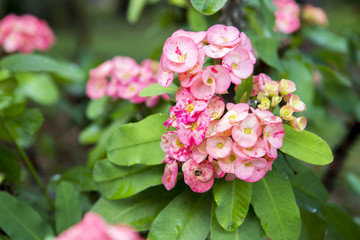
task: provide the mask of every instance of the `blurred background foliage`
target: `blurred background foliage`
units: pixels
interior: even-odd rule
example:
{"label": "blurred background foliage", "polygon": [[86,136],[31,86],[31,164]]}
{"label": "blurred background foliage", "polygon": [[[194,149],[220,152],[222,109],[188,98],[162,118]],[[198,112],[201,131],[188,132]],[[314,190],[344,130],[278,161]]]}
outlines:
{"label": "blurred background foliage", "polygon": [[[58,89],[51,95],[55,98],[48,104],[35,99],[29,104],[37,106],[40,102],[45,121],[35,139],[29,139],[27,153],[36,161],[36,166],[45,180],[58,178],[60,173],[73,166],[85,165],[91,145],[79,144],[79,133],[91,123],[91,113],[86,112],[89,100],[85,94],[85,85],[88,71],[104,61],[118,55],[131,57],[140,62],[147,58],[159,60],[164,41],[171,33],[180,28],[197,31],[219,22],[222,12],[209,16],[204,16],[192,9],[186,0],[43,0],[0,0],[0,17],[2,18],[9,13],[22,14],[29,13],[46,20],[54,31],[57,37],[56,44],[46,54],[54,58],[72,61],[85,70],[85,76],[77,81],[67,82],[60,79],[56,82]],[[328,85],[323,93],[325,98],[339,99],[335,108],[317,106],[311,112],[310,121],[315,118],[319,120],[309,124],[309,129],[324,138],[334,150],[342,143],[353,120],[349,120],[349,114],[346,110],[347,104],[353,104],[353,98],[344,91]],[[338,203],[360,222],[360,139],[357,135],[350,148],[340,174],[331,193],[331,199]],[[328,16],[329,22],[327,29],[342,37],[355,39],[353,44],[359,44],[360,29],[359,25],[360,15],[360,2],[356,0],[307,0],[301,0],[300,3],[309,3],[324,8]],[[335,47],[335,50],[326,53],[312,43],[303,41],[300,52],[324,59],[326,63],[334,69],[346,72],[351,70],[359,79],[360,70],[359,65],[352,71],[350,64],[344,64],[345,69],[337,69],[345,54],[341,45],[342,38],[327,38],[323,43],[320,36],[319,45]],[[360,122],[360,102],[354,110],[350,110]],[[315,167],[314,170],[320,175],[326,173],[327,167]],[[355,59],[360,59],[359,51],[354,50]],[[310,33],[315,39],[319,39],[317,33]],[[24,193],[26,199],[31,198],[31,194]],[[315,102],[324,100],[319,97],[315,97]],[[342,105],[344,111],[338,112]],[[296,33],[293,39],[296,45]],[[37,78],[46,78],[46,76],[37,76]],[[22,76],[25,82],[27,76]],[[131,4],[138,4],[132,8]],[[129,107],[129,114],[133,108]],[[323,74],[324,79],[328,76]]]}

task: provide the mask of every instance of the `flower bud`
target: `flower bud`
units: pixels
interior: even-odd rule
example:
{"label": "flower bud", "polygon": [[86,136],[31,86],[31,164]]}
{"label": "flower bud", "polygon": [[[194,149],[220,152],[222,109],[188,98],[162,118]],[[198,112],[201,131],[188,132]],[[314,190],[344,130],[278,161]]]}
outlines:
{"label": "flower bud", "polygon": [[278,94],[279,89],[279,85],[278,82],[274,81],[270,81],[272,82],[268,82],[265,84],[264,91],[270,95],[268,96],[272,96],[271,97],[276,94]]}
{"label": "flower bud", "polygon": [[280,94],[286,96],[284,95],[288,95],[290,93],[294,92],[296,90],[296,86],[294,82],[293,82],[289,80],[283,79],[280,81],[279,88]]}
{"label": "flower bud", "polygon": [[291,96],[289,100],[289,104],[293,109],[294,112],[298,112],[303,111],[306,109],[306,106],[304,102],[302,102],[298,96],[299,95],[294,94],[292,95]]}
{"label": "flower bud", "polygon": [[281,106],[280,113],[280,117],[284,119],[284,120],[288,120],[289,121],[294,119],[295,117],[291,114],[293,114],[293,109],[290,105],[286,105],[282,107]]}
{"label": "flower bud", "polygon": [[272,98],[271,107],[275,107],[281,102],[282,98],[282,97],[277,96],[279,95],[274,95]]}
{"label": "flower bud", "polygon": [[260,102],[262,102],[260,101],[264,98],[267,98],[268,96],[268,94],[262,91],[258,93],[257,97],[257,101]]}
{"label": "flower bud", "polygon": [[302,12],[302,19],[306,22],[310,24],[321,25],[319,26],[324,26],[328,25],[328,21],[327,16],[325,12],[322,8],[316,7],[309,4],[306,4]]}
{"label": "flower bud", "polygon": [[265,97],[261,99],[261,103],[259,105],[258,103],[258,108],[262,110],[266,110],[270,109],[270,100],[266,97]]}
{"label": "flower bud", "polygon": [[292,126],[295,130],[299,132],[304,130],[307,124],[307,120],[306,117],[298,117],[300,118],[295,118],[289,122],[290,126]]}

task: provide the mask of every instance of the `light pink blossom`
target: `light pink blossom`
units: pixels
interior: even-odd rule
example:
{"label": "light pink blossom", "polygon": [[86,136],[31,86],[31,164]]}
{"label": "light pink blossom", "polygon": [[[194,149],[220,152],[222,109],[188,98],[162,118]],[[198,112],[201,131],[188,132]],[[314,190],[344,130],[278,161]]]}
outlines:
{"label": "light pink blossom", "polygon": [[199,145],[203,142],[205,135],[205,133],[209,125],[210,121],[210,115],[208,110],[204,110],[199,116],[196,122],[193,122],[189,124],[179,124],[178,129],[178,133],[180,141],[185,145],[190,146],[195,145]]}
{"label": "light pink blossom", "polygon": [[223,158],[224,158],[231,154],[230,153],[232,149],[232,145],[233,141],[232,141],[231,137],[210,137],[212,138],[208,138],[206,142],[206,149],[209,154],[211,157],[216,159]]}
{"label": "light pink blossom", "polygon": [[179,161],[183,162],[190,158],[190,148],[182,143],[179,139],[179,137],[176,131],[171,131],[162,135],[160,144],[163,151],[167,154]]}
{"label": "light pink blossom", "polygon": [[249,106],[248,104],[242,103],[238,103],[240,104],[232,105],[228,110],[228,111],[221,119],[218,123],[216,129],[217,132],[223,132],[229,129],[244,119],[248,116]]}
{"label": "light pink blossom", "polygon": [[192,189],[192,191],[200,193],[208,191],[212,186],[214,181],[214,171],[213,167],[209,161],[202,161],[202,162],[198,164],[195,160],[191,159],[183,163],[182,170],[184,174],[184,180],[187,185]]}
{"label": "light pink blossom", "polygon": [[227,26],[219,24],[215,25],[214,25],[207,30],[207,39],[210,45],[214,45],[220,47],[232,47],[239,43],[241,39],[240,38],[240,33],[238,29],[232,26]]}
{"label": "light pink blossom", "polygon": [[168,191],[175,187],[177,179],[178,165],[176,161],[174,161],[170,163],[166,163],[164,171],[164,174],[162,178],[162,182],[165,187]]}
{"label": "light pink blossom", "polygon": [[248,116],[237,125],[233,127],[232,132],[233,139],[241,146],[245,148],[249,148],[254,146],[262,133],[262,126],[260,122],[254,114],[249,114]]}
{"label": "light pink blossom", "polygon": [[264,176],[269,169],[268,168],[268,163],[265,159],[261,158],[253,158],[255,159],[250,159],[246,161],[244,161],[240,160],[235,163],[235,173],[236,177],[243,180],[247,182],[255,182],[259,180],[264,177]]}
{"label": "light pink blossom", "polygon": [[265,142],[269,142],[272,146],[278,149],[279,148],[281,148],[285,134],[284,128],[281,123],[277,123],[275,124],[271,124],[267,125],[264,129],[264,138]]}

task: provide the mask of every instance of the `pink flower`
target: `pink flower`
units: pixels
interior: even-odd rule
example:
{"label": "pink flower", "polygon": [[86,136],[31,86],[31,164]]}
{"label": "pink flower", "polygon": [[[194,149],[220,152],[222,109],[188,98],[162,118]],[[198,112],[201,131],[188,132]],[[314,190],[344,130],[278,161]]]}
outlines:
{"label": "pink flower", "polygon": [[220,47],[232,47],[236,45],[240,42],[240,33],[238,29],[232,26],[227,26],[219,24],[218,24],[211,27],[207,30],[207,39],[210,45],[214,45]]}
{"label": "pink flower", "polygon": [[236,177],[243,180],[247,182],[255,182],[259,180],[264,177],[268,170],[269,170],[268,163],[265,159],[261,158],[253,158],[255,159],[250,159],[246,161],[244,161],[240,160],[235,163],[235,173]]}
{"label": "pink flower", "polygon": [[260,122],[254,114],[249,114],[247,118],[246,118],[237,125],[233,127],[232,132],[233,139],[242,147],[247,148],[253,147],[262,133],[262,126]]}
{"label": "pink flower", "polygon": [[211,98],[215,94],[221,94],[227,91],[231,83],[229,73],[226,68],[220,65],[216,65],[214,66],[209,66],[203,71],[202,75],[202,79],[198,79],[191,85],[190,90],[194,97],[201,99],[207,100]]}
{"label": "pink flower", "polygon": [[196,44],[199,48],[203,45],[203,41],[204,41],[206,37],[206,33],[205,31],[195,32],[189,31],[185,31],[182,29],[180,29],[172,34],[171,37],[174,37],[183,36],[191,38]]}
{"label": "pink flower", "polygon": [[166,163],[164,171],[164,176],[163,174],[162,182],[165,187],[168,191],[175,187],[175,186],[177,179],[178,165],[176,161],[174,161],[170,163]]}
{"label": "pink flower", "polygon": [[187,185],[195,192],[200,193],[208,191],[212,186],[214,181],[214,171],[213,167],[210,162],[206,161],[202,161],[202,162],[198,164],[195,160],[191,159],[183,163],[182,170],[184,174],[184,180]]}
{"label": "pink flower", "polygon": [[217,119],[219,119],[222,115],[225,109],[225,104],[222,99],[218,96],[215,96],[215,95],[210,99],[208,101],[208,109],[210,113],[210,119],[211,121]]}
{"label": "pink flower", "polygon": [[90,212],[86,214],[81,222],[71,227],[59,235],[55,240],[108,240],[142,240],[141,236],[131,227],[126,225],[121,224],[111,225],[107,224],[100,216],[95,213]]}
{"label": "pink flower", "polygon": [[303,111],[307,108],[306,107],[305,103],[301,101],[298,95],[294,94],[292,94],[289,100],[289,105],[293,108],[294,112],[298,112]]}
{"label": "pink flower", "polygon": [[92,99],[97,99],[101,98],[105,96],[107,91],[108,81],[106,78],[98,78],[100,79],[94,78],[92,78],[88,80],[86,87],[86,94]]}
{"label": "pink flower", "polygon": [[232,105],[228,110],[228,111],[221,119],[218,123],[216,129],[217,132],[223,132],[231,128],[236,124],[243,120],[244,119],[248,116],[249,106],[248,104],[242,103],[238,103],[240,104]]}
{"label": "pink flower", "polygon": [[282,119],[280,117],[276,116],[271,112],[267,110],[256,109],[250,108],[255,115],[256,115],[263,125],[266,125],[276,123],[281,123],[282,121]]}
{"label": "pink flower", "polygon": [[287,95],[295,91],[296,90],[296,86],[294,82],[293,82],[285,79],[281,79],[279,86],[279,88],[280,94],[285,95]]}
{"label": "pink flower", "polygon": [[278,149],[279,148],[281,148],[285,134],[284,128],[281,123],[277,123],[275,124],[271,124],[267,125],[264,129],[264,138],[265,142],[269,142],[272,146]]}
{"label": "pink flower", "polygon": [[205,133],[209,125],[210,121],[210,115],[208,110],[204,110],[199,116],[196,122],[193,122],[189,124],[179,124],[178,129],[178,133],[180,141],[185,145],[190,146],[195,145],[199,145],[203,142],[205,135]]}
{"label": "pink flower", "polygon": [[233,145],[233,150],[236,155],[242,160],[252,158],[260,158],[264,156],[267,153],[266,148],[266,147],[262,138],[258,138],[257,142],[256,143],[253,147],[247,148],[242,147],[238,144],[235,141]]}
{"label": "pink flower", "polygon": [[314,24],[322,26],[324,26],[328,25],[328,21],[327,16],[325,12],[322,8],[316,7],[309,4],[305,4],[305,5],[302,12],[302,19],[306,22],[310,24]]}
{"label": "pink flower", "polygon": [[179,161],[183,162],[190,158],[190,150],[188,146],[186,146],[179,140],[178,135],[176,131],[171,131],[162,135],[160,144],[163,151],[167,154]]}
{"label": "pink flower", "polygon": [[165,55],[162,55],[160,61],[158,72],[158,77],[157,75],[159,85],[160,85],[164,87],[169,87],[173,81],[174,77],[174,72],[168,69],[165,63],[164,56]]}
{"label": "pink flower", "polygon": [[231,137],[210,137],[212,138],[208,138],[206,142],[206,149],[210,156],[215,159],[224,158],[230,155],[230,153],[232,149],[232,145],[233,141],[232,141]]}
{"label": "pink flower", "polygon": [[240,84],[241,80],[239,81],[235,79],[237,78],[240,79],[246,79],[253,73],[255,61],[256,60],[251,58],[249,52],[246,48],[238,46],[230,52],[223,58],[222,65],[226,67],[236,78],[232,78],[232,82],[235,84]]}
{"label": "pink flower", "polygon": [[228,157],[218,159],[218,164],[221,170],[225,173],[234,173],[235,162],[239,160],[240,159],[232,150],[230,154],[230,155],[226,156]]}
{"label": "pink flower", "polygon": [[202,144],[201,144],[197,146],[193,146],[192,150],[191,151],[191,155],[194,160],[198,163],[203,162],[201,161],[205,160],[208,155],[207,151],[206,150],[206,141],[203,141]]}
{"label": "pink flower", "polygon": [[14,52],[18,51],[22,53],[30,53],[36,50],[44,51],[48,50],[55,41],[55,37],[52,31],[45,21],[39,19],[31,15],[27,15],[17,16],[13,14],[10,14],[0,21],[0,43],[3,47],[6,52]]}
{"label": "pink flower", "polygon": [[172,37],[168,38],[164,45],[163,50],[164,60],[163,58],[164,63],[168,69],[174,72],[178,72],[179,73],[187,71],[194,67],[198,61],[198,56],[199,52],[196,43],[191,38],[183,36]]}
{"label": "pink flower", "polygon": [[289,122],[290,126],[292,126],[295,130],[299,132],[302,131],[306,128],[307,123],[307,119],[304,117],[299,117],[294,119]]}
{"label": "pink flower", "polygon": [[112,60],[114,68],[113,72],[113,76],[117,78],[121,84],[127,84],[135,77],[140,73],[140,67],[135,60],[129,57],[115,56]]}
{"label": "pink flower", "polygon": [[289,34],[294,32],[298,30],[300,27],[299,13],[300,11],[299,7],[294,0],[273,0],[273,3],[277,9],[275,13],[275,19],[276,29],[286,34]]}

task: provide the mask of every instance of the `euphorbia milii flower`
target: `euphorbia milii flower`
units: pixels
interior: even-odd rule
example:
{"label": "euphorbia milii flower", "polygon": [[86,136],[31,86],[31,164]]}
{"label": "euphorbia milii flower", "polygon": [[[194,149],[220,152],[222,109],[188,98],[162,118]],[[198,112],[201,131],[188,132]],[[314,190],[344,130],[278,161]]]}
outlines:
{"label": "euphorbia milii flower", "polygon": [[172,37],[168,38],[164,45],[163,50],[165,64],[169,70],[180,73],[187,71],[194,67],[198,61],[198,56],[199,52],[196,43],[191,38],[183,36]]}
{"label": "euphorbia milii flower", "polygon": [[230,153],[232,149],[232,145],[233,141],[232,141],[231,137],[210,137],[212,138],[208,138],[206,142],[206,149],[209,154],[212,158],[218,159],[219,158],[223,158],[227,157]]}
{"label": "euphorbia milii flower", "polygon": [[187,185],[192,189],[192,191],[200,193],[208,191],[212,186],[214,181],[214,171],[213,167],[209,161],[202,161],[202,162],[198,164],[195,160],[191,159],[183,163],[182,170],[184,174],[184,180]]}
{"label": "euphorbia milii flower", "polygon": [[298,112],[303,111],[307,108],[306,107],[305,103],[301,101],[298,95],[294,94],[292,94],[289,101],[289,105],[292,107],[294,112]]}
{"label": "euphorbia milii flower", "polygon": [[240,103],[235,105],[234,105],[228,109],[228,111],[221,119],[218,123],[216,129],[217,132],[223,132],[229,129],[244,119],[248,116],[249,106],[249,105],[244,103]]}
{"label": "euphorbia milii flower", "polygon": [[235,163],[235,170],[234,170],[236,177],[243,180],[247,182],[255,182],[259,180],[264,177],[264,176],[269,169],[268,168],[268,163],[265,159],[261,158],[256,158],[254,159],[250,159],[246,161],[240,160]]}
{"label": "euphorbia milii flower", "polygon": [[255,109],[254,109],[250,107],[251,111],[256,115],[263,125],[266,125],[276,123],[281,123],[282,121],[282,119],[280,117],[276,116],[271,112],[267,110]]}
{"label": "euphorbia milii flower", "polygon": [[166,163],[164,171],[164,174],[162,178],[162,182],[165,187],[168,191],[175,187],[176,181],[177,181],[178,165],[176,161],[174,161],[170,163]]}
{"label": "euphorbia milii flower", "polygon": [[307,119],[304,117],[299,117],[294,119],[289,122],[290,126],[292,126],[295,130],[299,132],[304,130],[307,124]]}
{"label": "euphorbia milii flower", "polygon": [[203,142],[205,135],[205,133],[209,125],[210,121],[210,115],[208,110],[206,110],[201,113],[196,121],[189,124],[179,124],[178,129],[178,133],[180,141],[185,145],[190,146],[195,145],[199,145]]}
{"label": "euphorbia milii flower", "polygon": [[[249,77],[253,72],[254,68],[254,63],[255,65],[254,59],[251,59],[250,56],[249,51],[245,48],[239,46],[234,49],[230,52],[223,58],[222,65],[226,67],[233,75],[239,79],[245,79]],[[240,81],[234,81],[234,77],[233,80],[233,84],[238,84],[242,82]]]}
{"label": "euphorbia milii flower", "polygon": [[267,125],[264,129],[264,138],[265,142],[269,142],[272,146],[278,149],[279,147],[280,149],[283,143],[283,139],[285,135],[284,128],[281,123],[276,123],[278,124],[271,124]]}
{"label": "euphorbia milii flower", "polygon": [[206,149],[206,141],[203,141],[202,144],[201,144],[197,146],[193,146],[192,150],[191,151],[191,157],[198,163],[203,162],[201,161],[205,160],[208,155],[208,153]]}
{"label": "euphorbia milii flower", "polygon": [[200,47],[204,44],[202,43],[206,37],[206,32],[204,31],[197,32],[187,31],[182,30],[184,29],[179,29],[181,30],[178,30],[171,35],[171,37],[174,37],[183,36],[191,38],[196,44],[199,48]]}
{"label": "euphorbia milii flower", "polygon": [[178,135],[176,131],[171,131],[162,135],[160,144],[163,151],[177,160],[183,162],[190,158],[190,148],[181,143],[178,137]]}
{"label": "euphorbia milii flower", "polygon": [[238,29],[232,26],[227,26],[219,24],[218,24],[211,27],[207,30],[207,39],[209,43],[209,44],[214,45],[220,47],[232,47],[236,45],[240,42],[240,33]]}
{"label": "euphorbia milii flower", "polygon": [[259,137],[256,143],[253,147],[247,148],[242,147],[238,144],[235,141],[233,145],[233,150],[236,155],[242,160],[252,158],[259,158],[263,157],[266,153],[266,150],[263,139]]}
{"label": "euphorbia milii flower", "polygon": [[279,86],[279,88],[280,94],[285,95],[287,95],[295,91],[296,90],[296,86],[294,82],[293,82],[285,79],[281,79]]}
{"label": "euphorbia milii flower", "polygon": [[262,132],[262,126],[260,122],[254,114],[249,114],[246,118],[237,125],[233,127],[232,132],[233,139],[241,146],[245,148],[249,148],[254,146],[256,143]]}
{"label": "euphorbia milii flower", "polygon": [[90,99],[98,99],[104,97],[106,94],[108,84],[108,80],[105,78],[90,78],[87,83],[86,88],[86,93]]}
{"label": "euphorbia milii flower", "polygon": [[218,164],[222,171],[226,173],[234,173],[234,170],[235,162],[239,160],[240,159],[232,150],[230,154],[230,155],[226,156],[228,157],[218,159]]}
{"label": "euphorbia milii flower", "polygon": [[207,100],[211,98],[215,94],[221,94],[227,91],[231,83],[230,75],[227,69],[219,64],[214,66],[208,66],[202,73],[202,78],[197,79],[191,86],[190,90],[194,97],[201,99]]}
{"label": "euphorbia milii flower", "polygon": [[225,109],[225,104],[223,100],[218,96],[213,96],[212,98],[208,100],[208,107],[210,114],[210,119],[211,121],[217,119],[221,117]]}

